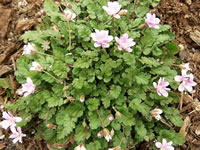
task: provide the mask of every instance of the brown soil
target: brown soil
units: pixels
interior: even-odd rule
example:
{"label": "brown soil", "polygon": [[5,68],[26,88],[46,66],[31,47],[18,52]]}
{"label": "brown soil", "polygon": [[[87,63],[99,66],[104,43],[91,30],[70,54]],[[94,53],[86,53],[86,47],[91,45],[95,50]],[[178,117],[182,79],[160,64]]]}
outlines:
{"label": "brown soil", "polygon": [[[39,16],[37,14],[42,6],[43,0],[1,0],[0,3],[0,73],[0,78],[7,78],[9,81],[11,86],[14,91],[18,88],[13,72],[15,71],[16,67],[15,63],[16,59],[20,56],[23,47],[23,43],[20,39],[20,37],[25,31],[33,29],[38,22]],[[196,82],[200,83],[200,70],[200,20],[200,0],[161,0],[160,4],[156,9],[158,17],[162,20],[162,24],[168,24],[172,26],[171,31],[177,35],[175,41],[179,46],[180,50],[179,57],[185,62],[190,62],[192,68],[193,68],[192,72],[194,73]],[[186,139],[186,143],[182,146],[176,149],[179,150],[200,150],[200,111],[194,111],[200,104],[198,99],[200,98],[200,87],[199,85],[195,87],[195,93],[191,94],[185,93],[184,98],[183,108],[181,112],[180,112],[185,120],[184,125],[180,132],[184,135]],[[22,144],[13,145],[11,140],[7,137],[9,136],[8,131],[2,131],[0,128],[0,137],[2,133],[6,135],[4,140],[0,142],[0,149],[13,150],[45,150],[45,144],[38,141],[33,138],[32,133],[35,131],[32,129],[26,133],[28,138],[24,138],[24,143]],[[14,96],[9,96],[4,89],[0,87],[0,105],[5,103],[8,100],[14,103],[15,99]],[[144,144],[142,150],[147,149],[149,144]]]}
{"label": "brown soil", "polygon": [[[17,82],[15,81],[14,72],[16,69],[15,61],[21,54],[23,46],[23,41],[20,40],[21,35],[28,30],[34,29],[35,25],[38,23],[39,15],[37,15],[41,8],[44,0],[1,0],[0,3],[0,60],[0,78],[7,78],[12,88],[14,94],[18,86]],[[5,136],[4,140],[0,140],[0,149],[11,150],[45,150],[44,145],[39,142],[33,138],[34,129],[32,129],[27,132],[26,131],[27,137],[23,139],[23,144],[15,144],[17,145],[12,144],[12,140],[8,138],[10,134],[9,132],[4,130],[0,129],[0,137],[3,133]],[[4,104],[8,101],[15,102],[14,95],[10,97],[6,90],[0,87],[0,105]]]}
{"label": "brown soil", "polygon": [[200,104],[199,100],[200,96],[200,70],[199,72],[200,66],[200,0],[161,0],[160,4],[157,9],[157,13],[158,17],[162,20],[162,24],[169,24],[171,27],[171,32],[175,33],[176,37],[175,41],[179,47],[180,51],[179,56],[185,63],[189,62],[192,68],[192,72],[195,76],[195,81],[199,84],[195,87],[195,91],[193,94],[185,93],[183,100],[183,108],[180,112],[185,120],[182,129],[180,133],[185,136],[186,142],[184,145],[176,149],[187,150],[200,150],[200,108]]}

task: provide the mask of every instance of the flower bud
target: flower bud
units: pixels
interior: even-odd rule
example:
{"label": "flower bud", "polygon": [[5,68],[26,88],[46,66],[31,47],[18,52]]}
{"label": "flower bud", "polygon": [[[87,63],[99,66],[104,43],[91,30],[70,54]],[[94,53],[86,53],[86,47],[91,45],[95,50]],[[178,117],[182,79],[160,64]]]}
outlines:
{"label": "flower bud", "polygon": [[107,128],[104,128],[102,132],[104,137],[107,141],[108,143],[112,138],[110,132]]}
{"label": "flower bud", "polygon": [[69,3],[67,3],[67,8],[72,9],[72,5]]}
{"label": "flower bud", "polygon": [[55,32],[59,32],[59,30],[57,26],[53,26],[53,29]]}
{"label": "flower bud", "polygon": [[113,137],[115,132],[114,131],[112,128],[110,135],[112,136],[110,137]]}
{"label": "flower bud", "polygon": [[155,11],[157,10],[154,9],[150,10],[151,15],[152,14],[155,14],[157,12]]}
{"label": "flower bud", "polygon": [[82,104],[85,100],[85,96],[81,96],[80,98],[80,102],[82,102]]}
{"label": "flower bud", "polygon": [[46,16],[46,12],[42,9],[40,11],[41,15]]}
{"label": "flower bud", "polygon": [[52,129],[56,129],[56,125],[52,124],[47,124],[47,128]]}
{"label": "flower bud", "polygon": [[126,16],[126,15],[128,11],[126,9],[124,9],[122,10],[118,13],[120,16]]}
{"label": "flower bud", "polygon": [[30,121],[32,117],[30,116],[29,116],[25,118],[25,121],[29,122]]}
{"label": "flower bud", "polygon": [[75,100],[72,96],[70,96],[66,98],[72,102],[76,101]]}
{"label": "flower bud", "polygon": [[114,119],[114,117],[111,113],[108,117],[109,122],[110,121],[113,121]]}
{"label": "flower bud", "polygon": [[82,122],[82,125],[84,128],[87,127],[87,124],[85,120]]}
{"label": "flower bud", "polygon": [[146,24],[142,24],[137,28],[142,29],[146,27]]}
{"label": "flower bud", "polygon": [[98,131],[97,137],[102,137],[102,131],[100,131],[99,133]]}
{"label": "flower bud", "polygon": [[121,113],[118,111],[116,111],[116,116],[120,118],[121,118]]}

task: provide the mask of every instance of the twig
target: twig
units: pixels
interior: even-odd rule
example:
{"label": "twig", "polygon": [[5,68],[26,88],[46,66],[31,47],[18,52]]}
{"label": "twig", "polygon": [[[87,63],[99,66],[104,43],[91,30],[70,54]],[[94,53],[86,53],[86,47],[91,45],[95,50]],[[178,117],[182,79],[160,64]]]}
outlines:
{"label": "twig", "polygon": [[184,94],[185,93],[181,92],[181,97],[179,101],[179,106],[181,112],[182,110],[183,100]]}

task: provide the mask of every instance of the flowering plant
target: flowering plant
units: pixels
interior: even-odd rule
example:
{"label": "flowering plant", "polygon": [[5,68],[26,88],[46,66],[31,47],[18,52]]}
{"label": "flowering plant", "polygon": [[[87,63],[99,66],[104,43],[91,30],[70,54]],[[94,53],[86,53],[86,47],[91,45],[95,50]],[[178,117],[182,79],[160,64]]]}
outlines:
{"label": "flowering plant", "polygon": [[[174,64],[180,64],[179,60],[173,57],[179,52],[175,44],[170,41],[175,38],[172,33],[167,30],[171,27],[167,25],[159,25],[159,20],[149,14],[149,5],[156,5],[154,0],[147,0],[135,5],[133,0],[127,1],[120,0],[113,2],[109,2],[106,0],[97,0],[97,3],[92,0],[74,1],[55,3],[50,0],[45,0],[43,22],[38,26],[37,31],[30,31],[25,33],[22,38],[30,43],[25,47],[23,55],[17,61],[17,70],[15,73],[17,79],[22,85],[21,97],[16,104],[10,104],[6,108],[18,110],[19,114],[23,119],[19,124],[23,127],[27,127],[34,123],[34,120],[40,120],[37,129],[36,137],[41,138],[47,141],[49,146],[53,148],[60,148],[96,150],[108,149],[130,149],[143,141],[158,140],[166,139],[168,141],[173,141],[174,146],[180,145],[184,143],[184,139],[172,129],[182,126],[182,119],[177,110],[170,104],[175,104],[179,102],[178,96],[174,92],[180,84],[174,80],[178,69]],[[157,147],[162,147],[162,143],[156,143]],[[32,90],[25,89],[30,86]],[[170,122],[171,128],[166,122]],[[25,83],[26,79],[30,83]],[[185,80],[179,80],[185,83]]]}

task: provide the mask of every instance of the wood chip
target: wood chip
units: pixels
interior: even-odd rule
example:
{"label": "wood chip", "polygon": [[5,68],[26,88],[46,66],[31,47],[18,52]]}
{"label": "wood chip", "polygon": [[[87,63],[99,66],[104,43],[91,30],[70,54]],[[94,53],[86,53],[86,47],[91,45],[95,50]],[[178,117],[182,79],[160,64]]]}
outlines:
{"label": "wood chip", "polygon": [[190,125],[190,119],[188,115],[184,120],[184,122],[179,132],[179,134],[185,138],[187,134],[187,129]]}

